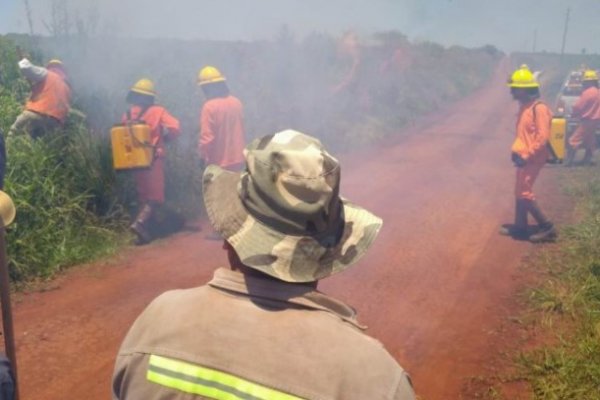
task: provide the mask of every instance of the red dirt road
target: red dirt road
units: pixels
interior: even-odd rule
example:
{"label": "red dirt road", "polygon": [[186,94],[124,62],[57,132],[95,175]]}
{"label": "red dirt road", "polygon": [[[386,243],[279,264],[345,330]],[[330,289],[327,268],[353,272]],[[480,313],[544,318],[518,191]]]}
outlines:
{"label": "red dirt road", "polygon": [[[516,109],[504,84],[509,68],[505,60],[490,85],[411,130],[405,138],[344,158],[342,194],[383,217],[384,227],[376,243],[364,260],[347,272],[323,281],[319,288],[357,307],[361,321],[369,326],[369,334],[378,338],[411,374],[418,395],[427,400],[463,398],[462,389],[471,377],[485,373],[497,351],[495,338],[509,313],[513,297],[521,281],[520,261],[533,247],[529,244],[497,236],[498,224],[511,220],[514,172],[508,157]],[[197,286],[209,280],[215,267],[226,265],[220,243],[204,240],[204,233],[180,234],[149,246],[128,249],[109,262],[74,269],[56,281],[54,290],[15,296],[15,326],[22,398],[29,400],[78,399],[110,399],[110,380],[114,356],[123,337],[136,315],[157,295],[169,289]],[[552,170],[545,170],[538,185],[543,187],[552,177]]]}

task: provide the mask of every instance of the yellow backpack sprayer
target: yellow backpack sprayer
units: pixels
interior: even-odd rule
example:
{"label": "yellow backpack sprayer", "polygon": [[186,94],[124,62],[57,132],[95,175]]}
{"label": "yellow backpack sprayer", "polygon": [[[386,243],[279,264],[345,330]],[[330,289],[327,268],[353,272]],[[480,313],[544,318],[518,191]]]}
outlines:
{"label": "yellow backpack sprayer", "polygon": [[127,112],[127,121],[113,126],[110,133],[113,159],[113,166],[115,170],[124,170],[149,167],[152,164],[154,155],[154,145],[151,141],[150,135],[151,131],[150,126],[141,119],[146,110],[145,108],[135,120],[132,120],[130,111]]}

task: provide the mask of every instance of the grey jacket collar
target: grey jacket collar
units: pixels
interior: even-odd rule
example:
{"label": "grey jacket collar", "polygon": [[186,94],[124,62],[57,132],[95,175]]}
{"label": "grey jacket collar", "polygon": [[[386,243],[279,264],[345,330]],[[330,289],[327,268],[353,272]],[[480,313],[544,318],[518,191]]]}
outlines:
{"label": "grey jacket collar", "polygon": [[356,318],[356,312],[353,308],[338,300],[319,292],[309,285],[287,283],[283,281],[247,275],[224,268],[219,268],[215,272],[212,280],[208,283],[211,287],[239,295],[243,295],[255,299],[260,299],[272,303],[276,303],[283,308],[296,307],[324,311],[335,315],[345,321],[362,330],[366,329],[366,326],[360,325]]}

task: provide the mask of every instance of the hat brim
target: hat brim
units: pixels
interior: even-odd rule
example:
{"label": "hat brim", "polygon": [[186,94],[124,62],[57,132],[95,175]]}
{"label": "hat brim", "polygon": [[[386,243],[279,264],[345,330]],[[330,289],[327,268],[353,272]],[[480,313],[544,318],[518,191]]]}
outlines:
{"label": "hat brim", "polygon": [[156,93],[151,91],[145,90],[144,89],[132,88],[131,91],[132,92],[143,95],[154,97],[156,97]]}
{"label": "hat brim", "polygon": [[342,198],[343,210],[341,214],[344,222],[342,229],[335,238],[330,235],[309,235],[303,236],[286,234],[273,229],[248,213],[239,196],[239,186],[242,174],[227,171],[215,165],[209,165],[204,173],[203,184],[203,193],[205,205],[211,224],[235,250],[243,264],[267,274],[288,282],[312,282],[333,275],[346,269],[359,260],[371,245],[381,229],[382,220],[368,211]]}
{"label": "hat brim", "polygon": [[227,80],[223,77],[219,77],[221,78],[215,78],[208,80],[203,81],[199,81],[198,84],[199,86],[203,86],[215,83],[221,82],[225,82]]}
{"label": "hat brim", "polygon": [[540,88],[539,83],[508,83],[507,86],[513,88]]}

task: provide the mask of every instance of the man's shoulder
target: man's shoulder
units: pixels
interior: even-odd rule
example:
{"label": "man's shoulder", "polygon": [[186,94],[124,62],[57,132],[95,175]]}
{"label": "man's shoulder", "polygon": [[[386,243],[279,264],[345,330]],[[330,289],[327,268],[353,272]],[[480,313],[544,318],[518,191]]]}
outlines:
{"label": "man's shoulder", "polygon": [[330,341],[340,343],[346,350],[337,354],[337,356],[347,358],[346,365],[356,364],[357,366],[362,365],[366,362],[374,368],[378,366],[384,369],[395,367],[399,367],[394,359],[380,341],[349,324],[341,321],[336,321],[335,327],[331,331]]}
{"label": "man's shoulder", "polygon": [[592,86],[586,91],[589,93],[589,97],[595,100],[600,101],[600,89],[594,86]]}
{"label": "man's shoulder", "polygon": [[233,95],[229,95],[228,98],[229,96],[230,101],[234,102],[234,103],[242,105],[240,104],[242,104],[241,100],[237,97]]}
{"label": "man's shoulder", "polygon": [[552,116],[552,111],[549,105],[544,102],[544,101],[539,100],[535,102],[534,102],[532,106],[530,108],[532,114],[537,118],[537,114],[541,115],[545,114],[549,116]]}
{"label": "man's shoulder", "polygon": [[200,298],[206,295],[207,291],[211,291],[210,286],[206,285],[194,287],[193,288],[181,289],[170,290],[163,293],[158,296],[150,303],[149,307],[159,307],[170,306],[177,303],[190,301],[194,298]]}
{"label": "man's shoulder", "polygon": [[155,104],[157,103],[150,105],[147,110],[146,113],[152,113],[161,114],[167,111],[165,107],[159,104]]}
{"label": "man's shoulder", "polygon": [[44,79],[47,80],[45,81],[51,80],[56,84],[63,86],[69,87],[68,83],[62,75],[56,72],[49,69],[47,69],[46,75]]}

